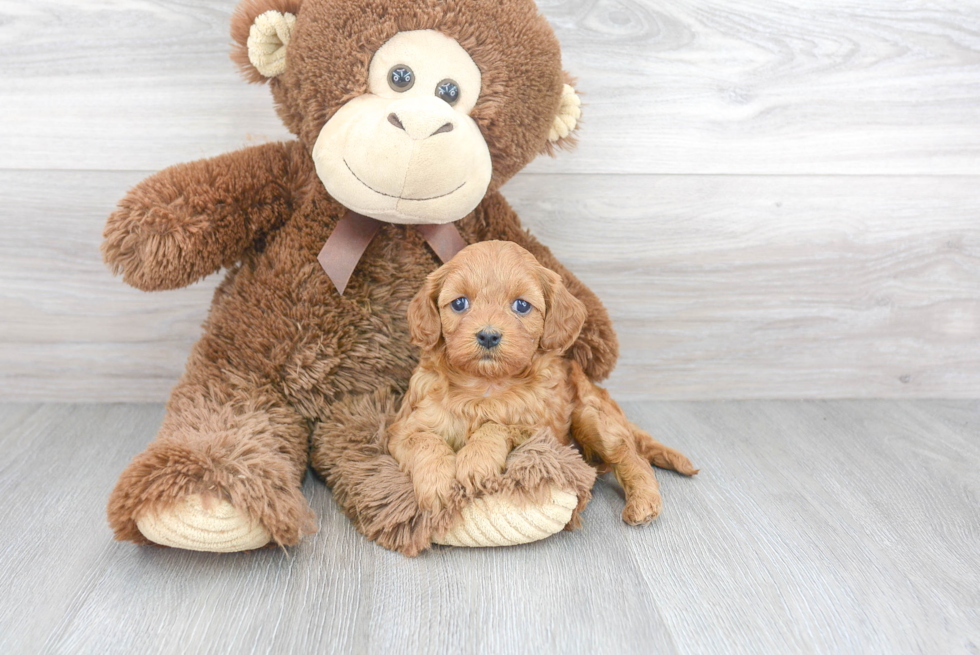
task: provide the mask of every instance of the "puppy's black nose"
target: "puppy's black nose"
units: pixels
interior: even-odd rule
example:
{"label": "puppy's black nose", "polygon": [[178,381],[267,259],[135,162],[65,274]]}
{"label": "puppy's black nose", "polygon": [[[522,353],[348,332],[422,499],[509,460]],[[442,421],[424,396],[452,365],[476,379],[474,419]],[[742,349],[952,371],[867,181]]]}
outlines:
{"label": "puppy's black nose", "polygon": [[476,334],[477,343],[484,348],[489,349],[497,347],[502,337],[501,333],[490,329],[484,329]]}

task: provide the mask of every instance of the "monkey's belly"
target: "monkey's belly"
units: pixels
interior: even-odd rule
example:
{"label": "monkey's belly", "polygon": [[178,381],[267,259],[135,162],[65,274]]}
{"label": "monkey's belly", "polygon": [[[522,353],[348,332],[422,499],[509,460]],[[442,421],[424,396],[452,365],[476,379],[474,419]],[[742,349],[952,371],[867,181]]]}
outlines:
{"label": "monkey's belly", "polygon": [[399,252],[394,252],[398,244],[381,242],[371,246],[358,266],[342,299],[320,270],[314,270],[304,284],[294,286],[285,302],[298,325],[292,346],[282,366],[282,385],[288,399],[306,417],[313,420],[321,418],[331,403],[345,396],[370,394],[383,387],[403,392],[418,361],[418,349],[410,343],[406,312],[411,299],[422,285],[426,274],[436,266],[429,254],[413,243],[402,244]]}

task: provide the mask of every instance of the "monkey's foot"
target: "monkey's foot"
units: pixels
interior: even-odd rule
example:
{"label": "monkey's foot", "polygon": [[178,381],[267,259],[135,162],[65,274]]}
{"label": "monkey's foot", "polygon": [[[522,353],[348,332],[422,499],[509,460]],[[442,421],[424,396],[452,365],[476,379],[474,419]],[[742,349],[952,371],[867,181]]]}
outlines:
{"label": "monkey's foot", "polygon": [[522,506],[506,498],[495,495],[473,500],[461,510],[462,518],[459,524],[443,535],[435,535],[433,543],[452,546],[485,547],[522,544],[541,540],[563,530],[571,519],[574,510],[579,503],[576,494],[552,486],[550,500],[542,504],[526,503]]}
{"label": "monkey's foot", "polygon": [[257,549],[267,545],[271,540],[271,533],[257,520],[252,519],[223,499],[205,498],[198,494],[192,494],[168,509],[148,512],[136,520],[136,524],[142,535],[156,544],[190,550],[216,552],[233,552]]}

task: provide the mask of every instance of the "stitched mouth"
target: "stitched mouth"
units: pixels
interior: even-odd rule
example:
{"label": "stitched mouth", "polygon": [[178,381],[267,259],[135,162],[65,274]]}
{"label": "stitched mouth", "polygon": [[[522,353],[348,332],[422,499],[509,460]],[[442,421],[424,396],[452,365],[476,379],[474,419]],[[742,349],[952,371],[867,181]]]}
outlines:
{"label": "stitched mouth", "polygon": [[352,175],[365,187],[377,194],[388,197],[398,199],[412,201],[427,201],[446,197],[454,193],[467,184],[465,181],[453,190],[443,194],[424,198],[412,198],[385,193],[373,188],[365,182],[354,172],[344,157],[345,165]]}

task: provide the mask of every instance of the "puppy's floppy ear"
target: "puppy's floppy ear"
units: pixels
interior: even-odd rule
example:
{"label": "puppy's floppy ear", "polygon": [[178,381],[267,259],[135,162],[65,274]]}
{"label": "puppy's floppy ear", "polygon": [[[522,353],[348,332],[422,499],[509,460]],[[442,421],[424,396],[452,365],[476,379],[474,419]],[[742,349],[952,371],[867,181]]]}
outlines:
{"label": "puppy's floppy ear", "polygon": [[564,285],[559,275],[549,269],[541,267],[546,306],[544,330],[540,343],[542,350],[563,353],[575,343],[587,317],[587,311],[585,305],[571,294]]}
{"label": "puppy's floppy ear", "polygon": [[428,350],[434,348],[438,343],[442,333],[442,325],[438,305],[438,297],[447,274],[447,269],[445,265],[432,273],[427,277],[426,282],[410,303],[407,314],[411,339],[414,344]]}

